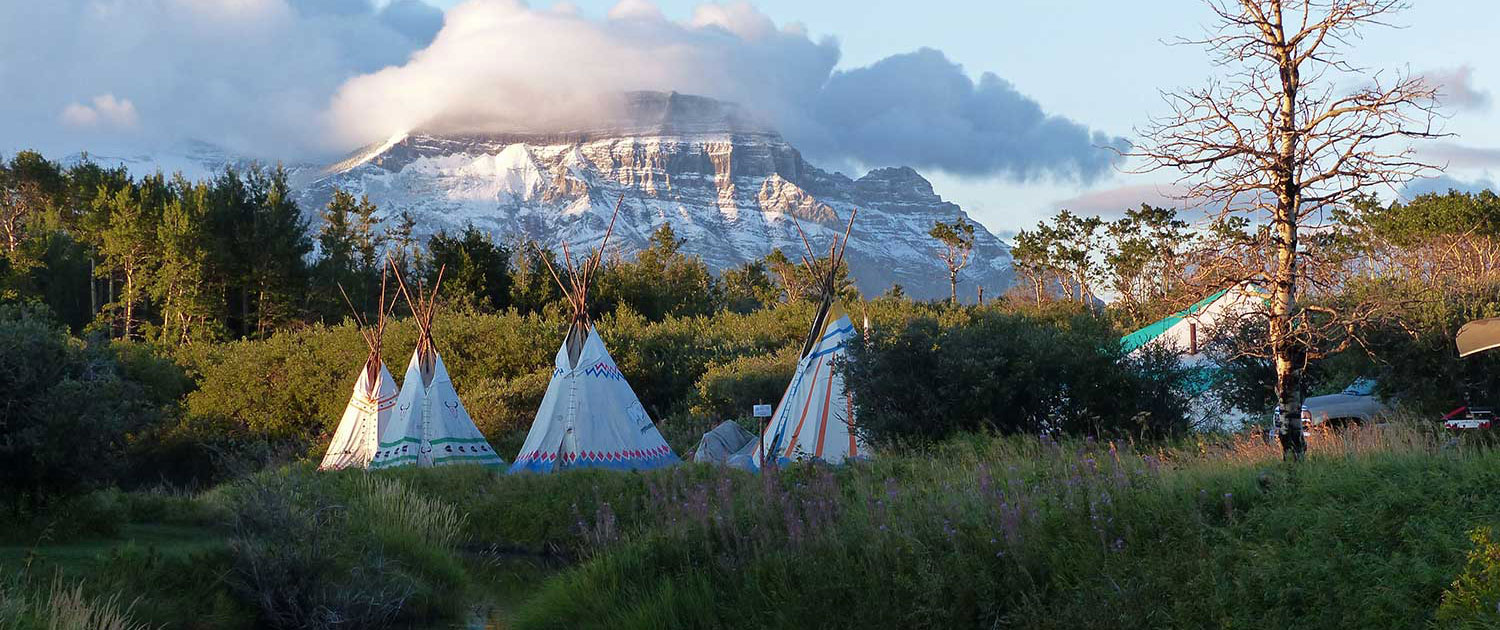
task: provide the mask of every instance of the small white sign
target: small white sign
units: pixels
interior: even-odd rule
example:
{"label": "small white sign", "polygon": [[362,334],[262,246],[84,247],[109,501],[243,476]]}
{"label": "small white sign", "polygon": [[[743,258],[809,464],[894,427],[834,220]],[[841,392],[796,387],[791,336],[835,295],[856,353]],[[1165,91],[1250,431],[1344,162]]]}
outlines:
{"label": "small white sign", "polygon": [[753,406],[753,416],[759,418],[771,417],[773,411],[772,406],[768,404],[757,404]]}

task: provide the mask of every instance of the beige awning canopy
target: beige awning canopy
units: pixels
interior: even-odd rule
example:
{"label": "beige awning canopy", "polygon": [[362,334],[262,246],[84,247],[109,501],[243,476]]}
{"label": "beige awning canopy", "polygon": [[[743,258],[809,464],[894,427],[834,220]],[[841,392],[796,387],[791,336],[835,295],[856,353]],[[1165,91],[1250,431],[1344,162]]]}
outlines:
{"label": "beige awning canopy", "polygon": [[1500,317],[1472,321],[1462,327],[1457,334],[1457,344],[1459,355],[1463,357],[1483,351],[1500,347]]}

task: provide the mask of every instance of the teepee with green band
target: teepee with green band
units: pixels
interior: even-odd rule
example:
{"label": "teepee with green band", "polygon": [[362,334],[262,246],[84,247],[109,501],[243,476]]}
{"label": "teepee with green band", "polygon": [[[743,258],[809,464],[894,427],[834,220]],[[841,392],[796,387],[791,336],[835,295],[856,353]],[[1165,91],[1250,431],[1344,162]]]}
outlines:
{"label": "teepee with green band", "polygon": [[441,269],[431,292],[424,296],[421,287],[417,287],[417,297],[413,299],[398,271],[396,277],[411,308],[419,331],[417,345],[409,364],[396,402],[394,417],[383,433],[371,469],[413,465],[423,467],[462,464],[498,466],[505,464],[477,428],[459,399],[441,357],[435,348],[431,330],[436,307],[436,295],[445,269]]}

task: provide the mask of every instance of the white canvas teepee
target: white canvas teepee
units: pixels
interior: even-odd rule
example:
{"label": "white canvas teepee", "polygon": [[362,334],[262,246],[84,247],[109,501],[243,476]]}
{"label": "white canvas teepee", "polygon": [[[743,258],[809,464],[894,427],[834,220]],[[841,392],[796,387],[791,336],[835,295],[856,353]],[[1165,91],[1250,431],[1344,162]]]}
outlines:
{"label": "white canvas teepee", "polygon": [[[565,244],[570,287],[565,284],[554,268],[552,273],[573,307],[573,322],[556,357],[552,378],[527,438],[509,472],[551,472],[563,469],[587,467],[636,470],[667,466],[679,461],[608,353],[587,315],[587,295],[591,280],[600,263],[604,247],[602,242],[599,250],[578,269],[574,269]],[[615,223],[613,218],[604,238],[606,243]]]}
{"label": "white canvas teepee", "polygon": [[398,393],[398,389],[381,356],[381,346],[386,318],[385,279],[383,275],[379,311],[376,326],[370,327],[351,303],[356,323],[369,348],[369,352],[354,386],[353,392],[320,466],[319,470],[328,470],[369,466],[378,450],[382,431],[389,426]]}
{"label": "white canvas teepee", "polygon": [[1190,396],[1188,412],[1190,421],[1195,426],[1212,427],[1237,430],[1251,420],[1251,415],[1225,401],[1218,390],[1227,376],[1220,366],[1219,359],[1211,355],[1210,349],[1216,337],[1236,328],[1247,318],[1261,316],[1269,292],[1254,282],[1244,281],[1218,291],[1180,311],[1122,337],[1122,349],[1127,356],[1139,356],[1153,348],[1176,353],[1180,366],[1188,371],[1187,392]]}
{"label": "white canvas teepee", "polygon": [[422,467],[461,464],[497,466],[505,464],[477,428],[459,399],[441,357],[436,350],[431,332],[437,289],[443,275],[440,268],[438,280],[431,293],[424,297],[419,286],[417,299],[413,300],[398,272],[397,277],[412,309],[419,331],[417,346],[408,365],[396,403],[394,417],[382,435],[372,468],[382,468],[414,465]]}
{"label": "white canvas teepee", "polygon": [[835,283],[854,218],[853,214],[841,242],[836,238],[822,267],[816,262],[810,246],[804,263],[817,281],[821,297],[820,305],[802,349],[791,383],[773,413],[762,435],[730,459],[730,465],[758,468],[766,461],[785,463],[798,460],[813,459],[835,464],[869,455],[869,448],[855,430],[855,411],[837,364],[846,357],[846,345],[857,334],[853,324],[838,305]]}

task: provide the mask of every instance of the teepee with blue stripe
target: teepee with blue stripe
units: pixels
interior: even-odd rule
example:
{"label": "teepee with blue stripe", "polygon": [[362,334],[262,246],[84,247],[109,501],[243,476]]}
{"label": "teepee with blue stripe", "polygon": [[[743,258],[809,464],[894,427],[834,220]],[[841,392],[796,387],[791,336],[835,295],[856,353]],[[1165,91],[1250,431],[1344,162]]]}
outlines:
{"label": "teepee with blue stripe", "polygon": [[755,469],[767,461],[782,463],[800,460],[817,460],[837,464],[851,458],[869,457],[869,448],[856,430],[856,414],[839,365],[846,356],[847,345],[857,334],[855,327],[839,305],[836,290],[837,274],[843,259],[854,218],[852,213],[843,240],[835,239],[825,260],[820,265],[803,235],[808,254],[804,262],[818,283],[822,300],[799,356],[799,360],[792,379],[759,440],[746,447],[737,459],[742,462],[747,458]]}
{"label": "teepee with blue stripe", "polygon": [[413,314],[419,330],[418,342],[407,368],[395,406],[395,414],[389,426],[384,430],[371,468],[410,466],[426,467],[463,464],[497,466],[505,464],[478,429],[461,402],[435,345],[431,331],[436,305],[436,295],[445,269],[441,268],[430,294],[423,296],[420,285],[414,301],[398,271],[396,275]]}
{"label": "teepee with blue stripe", "polygon": [[573,320],[555,359],[552,377],[530,431],[509,472],[553,472],[570,468],[604,468],[622,470],[642,470],[670,465],[679,461],[618,368],[595,329],[587,313],[587,294],[618,213],[621,197],[599,249],[577,269],[565,244],[563,248],[568,280],[566,285],[546,255],[541,256],[573,308]]}

